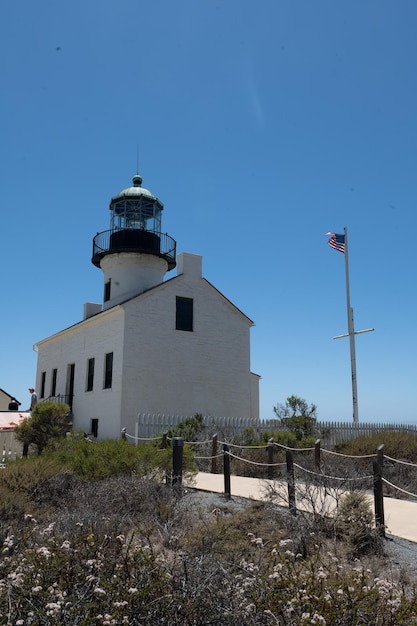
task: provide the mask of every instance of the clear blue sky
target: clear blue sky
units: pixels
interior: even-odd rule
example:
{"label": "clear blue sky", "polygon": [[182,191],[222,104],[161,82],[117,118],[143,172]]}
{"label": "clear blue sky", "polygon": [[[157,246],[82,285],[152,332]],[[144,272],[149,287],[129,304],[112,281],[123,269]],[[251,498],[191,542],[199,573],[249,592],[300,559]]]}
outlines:
{"label": "clear blue sky", "polygon": [[83,302],[102,302],[103,274],[90,263],[93,235],[109,228],[109,199],[131,183],[139,144],[139,169],[144,184],[165,204],[162,229],[176,239],[179,250],[203,255],[203,275],[253,320],[251,369],[261,375],[261,418],[273,417],[272,406],[294,394],[318,405],[318,419],[352,420],[352,403],[349,340],[331,338],[347,331],[344,256],[328,247],[325,232],[348,229],[351,302],[357,330],[374,327],[376,331],[356,337],[359,421],[414,421],[416,417],[416,223],[417,177],[417,3],[413,0],[284,0],[135,0],[8,1],[0,9],[1,96],[0,100],[1,260],[2,294],[0,387],[20,400],[24,409],[30,403],[27,388],[35,382],[36,358],[32,345],[81,319]]}

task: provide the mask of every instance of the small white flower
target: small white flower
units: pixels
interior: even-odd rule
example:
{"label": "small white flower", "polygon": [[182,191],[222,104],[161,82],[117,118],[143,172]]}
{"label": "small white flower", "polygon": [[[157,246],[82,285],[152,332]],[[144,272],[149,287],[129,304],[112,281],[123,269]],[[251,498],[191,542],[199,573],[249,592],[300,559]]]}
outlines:
{"label": "small white flower", "polygon": [[100,596],[106,595],[106,591],[103,589],[99,587],[96,587],[93,592],[94,593],[97,595],[102,595]]}
{"label": "small white flower", "polygon": [[291,539],[284,539],[279,542],[279,546],[282,547],[284,547],[288,545],[293,543],[293,540]]}
{"label": "small white flower", "polygon": [[51,553],[47,548],[43,546],[44,547],[38,548],[37,553],[43,556],[48,559],[51,555]]}

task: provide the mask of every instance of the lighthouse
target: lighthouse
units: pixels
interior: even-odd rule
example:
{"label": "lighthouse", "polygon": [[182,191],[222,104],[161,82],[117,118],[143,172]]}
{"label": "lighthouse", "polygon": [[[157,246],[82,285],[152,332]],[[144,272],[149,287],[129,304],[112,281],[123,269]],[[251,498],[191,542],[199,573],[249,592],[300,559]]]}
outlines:
{"label": "lighthouse", "polygon": [[[254,323],[202,275],[202,256],[186,252],[176,253],[176,241],[162,230],[163,203],[142,185],[142,178],[135,174],[131,185],[110,199],[110,228],[94,235],[91,262],[101,270],[104,281],[103,302],[86,302],[82,319],[36,343],[38,357],[36,383],[39,401],[47,399],[64,400],[72,407],[74,429],[89,433],[93,439],[118,439],[123,428],[131,436],[137,431],[142,436],[152,436],[181,417],[185,418],[200,413],[224,425],[226,418],[243,418],[254,424],[259,421],[259,376],[250,371],[250,330]],[[145,435],[140,428],[145,425],[151,428]]]}
{"label": "lighthouse", "polygon": [[110,200],[110,229],[96,234],[93,241],[92,263],[102,270],[104,277],[103,310],[110,308],[163,282],[165,274],[176,266],[176,241],[166,233],[162,233],[162,213],[164,206],[156,196],[142,186],[142,177],[137,174],[132,179],[132,186],[123,190]]}

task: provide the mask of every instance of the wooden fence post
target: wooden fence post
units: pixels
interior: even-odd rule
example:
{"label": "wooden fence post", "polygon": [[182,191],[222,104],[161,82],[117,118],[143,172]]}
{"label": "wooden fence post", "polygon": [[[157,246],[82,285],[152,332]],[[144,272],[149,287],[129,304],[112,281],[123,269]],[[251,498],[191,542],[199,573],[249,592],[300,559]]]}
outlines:
{"label": "wooden fence post", "polygon": [[381,469],[381,473],[382,471],[384,460],[384,444],[381,444],[377,449],[377,459],[376,459]]}
{"label": "wooden fence post", "polygon": [[224,477],[224,484],[225,497],[228,501],[231,496],[230,468],[230,463],[229,448],[227,444],[223,444],[223,455]]}
{"label": "wooden fence post", "polygon": [[267,445],[268,461],[268,479],[273,479],[274,473],[273,465],[274,455],[274,442],[273,438],[270,438]]}
{"label": "wooden fence post", "polygon": [[287,450],[286,453],[287,477],[288,487],[288,493],[289,509],[291,513],[296,514],[295,486],[294,474],[293,457],[291,450]]}
{"label": "wooden fence post", "polygon": [[385,536],[384,504],[383,501],[382,473],[382,469],[378,462],[374,460],[373,463],[374,489],[374,495],[375,517],[376,528],[382,536]]}
{"label": "wooden fence post", "polygon": [[321,440],[317,439],[315,443],[314,454],[315,466],[318,471],[322,470],[321,469]]}
{"label": "wooden fence post", "polygon": [[160,449],[165,449],[168,447],[167,438],[167,432],[164,432],[162,436],[162,440],[160,445]]}
{"label": "wooden fence post", "polygon": [[183,449],[184,441],[182,437],[173,437],[173,468],[172,485],[176,485],[181,486],[182,482],[183,456]]}
{"label": "wooden fence post", "polygon": [[212,455],[211,462],[211,473],[216,474],[217,472],[217,450],[218,436],[216,433],[212,438],[212,450],[211,457]]}

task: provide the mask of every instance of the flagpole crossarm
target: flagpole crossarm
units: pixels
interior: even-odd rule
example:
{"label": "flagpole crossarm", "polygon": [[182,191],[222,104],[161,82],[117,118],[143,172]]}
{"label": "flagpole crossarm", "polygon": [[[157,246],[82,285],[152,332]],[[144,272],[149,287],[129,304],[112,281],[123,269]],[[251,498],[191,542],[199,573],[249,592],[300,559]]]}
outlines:
{"label": "flagpole crossarm", "polygon": [[370,329],[366,329],[358,331],[353,331],[353,333],[348,333],[332,337],[334,338],[332,339],[336,339],[350,337],[351,334],[356,335],[374,331],[376,329],[372,328],[368,328]]}

